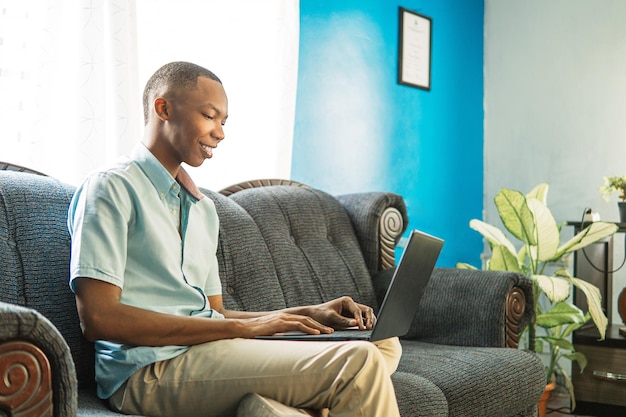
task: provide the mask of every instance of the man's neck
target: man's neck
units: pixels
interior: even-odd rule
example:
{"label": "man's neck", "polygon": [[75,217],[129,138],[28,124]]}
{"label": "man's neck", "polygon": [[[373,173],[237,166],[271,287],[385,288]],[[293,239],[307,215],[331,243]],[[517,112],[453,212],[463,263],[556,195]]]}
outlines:
{"label": "man's neck", "polygon": [[179,172],[181,168],[180,162],[173,158],[171,149],[168,149],[169,144],[163,140],[159,140],[157,135],[149,123],[147,126],[146,124],[144,135],[141,141],[144,145],[148,149],[170,174],[173,178],[177,178]]}

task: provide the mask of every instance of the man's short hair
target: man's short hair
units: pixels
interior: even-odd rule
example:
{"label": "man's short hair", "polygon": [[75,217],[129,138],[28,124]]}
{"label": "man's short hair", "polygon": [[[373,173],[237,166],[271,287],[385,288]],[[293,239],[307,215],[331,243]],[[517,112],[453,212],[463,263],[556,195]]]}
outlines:
{"label": "man's short hair", "polygon": [[146,84],[143,94],[144,124],[148,123],[151,104],[157,95],[161,94],[165,91],[191,88],[196,86],[198,77],[205,77],[221,83],[221,80],[211,71],[198,65],[188,62],[179,61],[166,64],[157,70],[151,77]]}

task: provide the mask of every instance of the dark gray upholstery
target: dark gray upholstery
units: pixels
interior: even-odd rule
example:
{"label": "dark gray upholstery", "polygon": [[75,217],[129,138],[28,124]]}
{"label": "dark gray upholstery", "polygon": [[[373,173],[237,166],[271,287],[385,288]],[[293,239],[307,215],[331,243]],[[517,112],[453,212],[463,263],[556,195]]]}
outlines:
{"label": "dark gray upholstery", "polygon": [[[248,212],[258,227],[262,238],[268,248],[280,290],[279,294],[285,306],[321,303],[343,295],[348,295],[365,304],[376,306],[373,285],[355,234],[345,210],[335,198],[320,191],[308,188],[284,186],[271,186],[240,191],[230,197],[241,207]],[[234,234],[222,233],[219,238],[221,242],[228,240],[235,245],[240,239]],[[222,251],[222,256],[232,256],[237,259],[245,253],[237,249],[229,254]],[[242,294],[252,299],[257,299],[258,287],[250,294]],[[221,220],[224,213],[219,213]]]}
{"label": "dark gray upholstery", "polygon": [[543,392],[545,381],[543,366],[535,361],[536,354],[519,350],[488,347],[483,348],[432,344],[416,341],[403,340],[403,356],[398,371],[420,375],[441,389],[447,401],[450,416],[511,416],[524,411],[529,407],[528,398],[538,398]]}
{"label": "dark gray upholstery", "polygon": [[[399,212],[406,228],[406,211],[402,197],[391,193],[365,193],[335,197],[311,188],[280,185],[238,191],[229,197],[207,190],[201,190],[215,202],[220,218],[218,257],[225,304],[229,308],[245,310],[265,310],[326,301],[341,295],[349,295],[360,301],[377,307],[392,274],[392,269],[380,271],[379,223],[384,210],[392,206]],[[536,415],[536,403],[544,388],[542,364],[534,354],[505,347],[505,299],[512,286],[521,287],[528,302],[532,302],[532,289],[527,279],[519,274],[436,269],[417,313],[410,333],[403,342],[404,352],[399,369],[392,377],[402,417],[442,416],[528,417]],[[93,380],[93,346],[82,338],[73,295],[68,287],[69,241],[66,224],[67,208],[74,188],[47,177],[19,172],[0,171],[0,341],[23,339],[36,343],[49,356],[53,372],[53,396],[55,416],[114,416],[103,401],[96,398]],[[531,318],[527,310],[522,322]]]}
{"label": "dark gray upholstery", "polygon": [[398,210],[402,221],[400,225],[392,224],[384,225],[388,228],[406,227],[408,220],[406,209],[402,197],[398,194],[379,192],[370,192],[368,193],[359,193],[337,196],[336,198],[342,205],[350,219],[356,235],[358,238],[362,253],[366,261],[367,266],[372,276],[376,274],[381,270],[379,236],[380,221],[384,212],[387,208],[392,207]]}
{"label": "dark gray upholstery", "polygon": [[[438,344],[468,346],[504,346],[505,304],[491,301],[499,299],[504,300],[511,289],[515,286],[522,288],[527,294],[532,294],[532,285],[526,277],[520,274],[490,271],[454,269],[436,269],[418,309],[415,320],[406,338]],[[442,297],[454,301],[456,307],[450,309],[450,305],[441,303]],[[533,311],[532,298],[526,297],[526,311]],[[525,326],[530,318],[525,314],[520,322],[521,327]]]}
{"label": "dark gray upholstery", "polygon": [[397,371],[392,375],[392,379],[401,415],[406,416],[437,417],[448,417],[448,405],[446,397],[439,387],[427,379],[412,372],[407,372]]}

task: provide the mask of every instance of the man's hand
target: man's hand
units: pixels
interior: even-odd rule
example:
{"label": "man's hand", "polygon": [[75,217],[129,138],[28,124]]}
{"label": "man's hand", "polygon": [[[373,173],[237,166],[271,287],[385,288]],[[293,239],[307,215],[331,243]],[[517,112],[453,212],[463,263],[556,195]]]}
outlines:
{"label": "man's hand", "polygon": [[368,306],[354,302],[351,297],[345,296],[328,302],[310,307],[309,315],[318,322],[330,326],[335,329],[340,329],[357,326],[360,329],[371,329],[376,319],[372,308]]}
{"label": "man's hand", "polygon": [[332,333],[333,329],[322,324],[310,317],[304,315],[281,312],[273,312],[257,317],[244,319],[243,323],[250,331],[249,337],[269,335],[291,331],[299,331],[310,334]]}
{"label": "man's hand", "polygon": [[311,334],[332,333],[333,329],[343,329],[356,326],[360,329],[371,329],[376,321],[375,316],[371,307],[354,302],[351,297],[345,296],[322,304],[297,307],[293,307],[273,312],[245,312],[224,309],[221,297],[209,297],[210,305],[229,318],[240,319],[246,328],[247,337],[251,337],[297,330]]}

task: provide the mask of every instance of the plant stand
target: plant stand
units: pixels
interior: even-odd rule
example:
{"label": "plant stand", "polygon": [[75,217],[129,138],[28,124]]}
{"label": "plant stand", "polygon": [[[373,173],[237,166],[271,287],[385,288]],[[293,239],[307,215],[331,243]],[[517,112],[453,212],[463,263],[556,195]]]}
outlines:
{"label": "plant stand", "polygon": [[593,416],[606,417],[620,416],[626,415],[626,338],[618,333],[621,326],[613,324],[609,326],[605,341],[599,341],[597,332],[592,329],[581,330],[574,333],[573,340],[576,350],[585,354],[589,363],[582,374],[579,368],[574,362],[572,369],[572,380],[575,390],[577,405],[576,412],[584,413],[589,411]]}
{"label": "plant stand", "polygon": [[618,204],[619,213],[620,223],[626,223],[626,201],[619,201]]}

